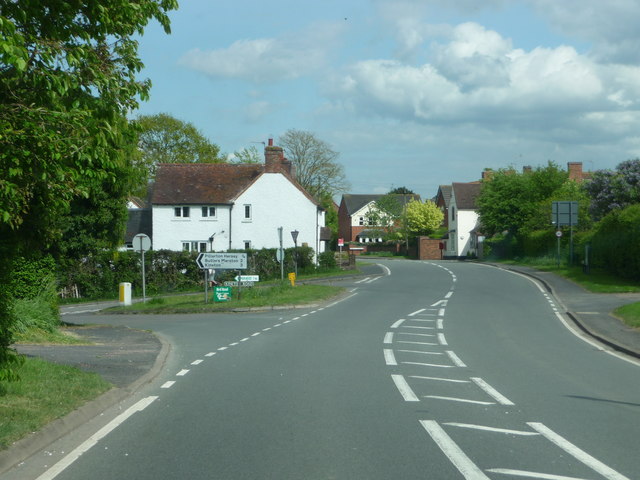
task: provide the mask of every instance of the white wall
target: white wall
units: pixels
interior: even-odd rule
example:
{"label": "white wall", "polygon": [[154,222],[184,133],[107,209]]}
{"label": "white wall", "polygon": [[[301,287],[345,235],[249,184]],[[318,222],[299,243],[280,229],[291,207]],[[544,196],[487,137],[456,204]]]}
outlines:
{"label": "white wall", "polygon": [[[319,245],[319,227],[324,226],[324,212],[319,213],[316,205],[311,201],[283,175],[278,173],[265,173],[256,180],[236,201],[233,207],[232,219],[232,249],[243,249],[245,241],[251,241],[251,248],[275,248],[279,246],[277,227],[283,226],[283,244],[284,248],[294,247],[294,243],[290,232],[294,230],[300,231],[296,242],[299,246],[306,243],[317,252]],[[244,205],[251,205],[251,220],[244,220]]]}
{"label": "white wall", "polygon": [[471,239],[471,231],[475,230],[478,224],[479,215],[473,210],[459,210],[457,213],[457,226],[456,230],[457,242],[457,251],[456,255],[459,257],[465,257],[469,251]]}
{"label": "white wall", "polygon": [[182,243],[195,241],[200,242],[207,242],[207,251],[212,246],[208,239],[214,234],[213,250],[226,250],[228,246],[229,218],[229,205],[216,205],[216,217],[202,217],[201,205],[183,205],[190,207],[190,218],[176,217],[173,209],[178,205],[164,206],[154,205],[152,214],[153,250],[166,249],[177,251],[182,250]]}

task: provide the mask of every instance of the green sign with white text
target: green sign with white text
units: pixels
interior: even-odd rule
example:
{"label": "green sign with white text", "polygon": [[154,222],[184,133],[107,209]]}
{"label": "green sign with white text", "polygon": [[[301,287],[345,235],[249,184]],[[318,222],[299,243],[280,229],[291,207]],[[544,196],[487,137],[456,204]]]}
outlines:
{"label": "green sign with white text", "polygon": [[215,286],[214,289],[213,298],[215,302],[222,302],[230,300],[232,296],[232,291],[231,287],[223,286]]}

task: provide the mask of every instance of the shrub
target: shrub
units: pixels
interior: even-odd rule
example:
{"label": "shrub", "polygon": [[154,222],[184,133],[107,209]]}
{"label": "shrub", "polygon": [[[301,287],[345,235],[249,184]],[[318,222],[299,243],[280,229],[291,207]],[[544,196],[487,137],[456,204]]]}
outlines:
{"label": "shrub", "polygon": [[318,256],[319,264],[320,268],[331,269],[336,267],[337,265],[334,252],[330,251],[325,251]]}

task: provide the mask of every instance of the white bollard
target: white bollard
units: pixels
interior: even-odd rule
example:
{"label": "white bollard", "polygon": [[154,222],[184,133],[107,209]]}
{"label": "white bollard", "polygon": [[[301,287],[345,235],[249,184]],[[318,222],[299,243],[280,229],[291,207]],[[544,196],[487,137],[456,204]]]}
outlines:
{"label": "white bollard", "polygon": [[124,306],[130,306],[132,303],[131,286],[131,282],[123,282],[119,284],[119,305]]}

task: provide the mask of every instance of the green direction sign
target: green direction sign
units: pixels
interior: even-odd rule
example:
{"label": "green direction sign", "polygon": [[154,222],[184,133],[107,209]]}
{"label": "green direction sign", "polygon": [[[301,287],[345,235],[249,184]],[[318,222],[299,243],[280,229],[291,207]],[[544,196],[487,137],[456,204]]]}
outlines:
{"label": "green direction sign", "polygon": [[214,291],[213,298],[215,302],[222,302],[230,300],[232,296],[232,291],[231,287],[225,286],[215,286]]}

